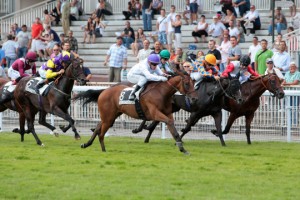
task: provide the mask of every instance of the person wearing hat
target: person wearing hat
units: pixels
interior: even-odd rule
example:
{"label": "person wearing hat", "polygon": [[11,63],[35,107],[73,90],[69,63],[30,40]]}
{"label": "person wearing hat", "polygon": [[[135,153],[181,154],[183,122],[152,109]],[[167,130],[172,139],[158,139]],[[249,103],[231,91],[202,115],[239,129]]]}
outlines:
{"label": "person wearing hat", "polygon": [[162,50],[159,54],[160,58],[160,64],[159,62],[158,66],[164,73],[170,72],[173,72],[173,70],[172,70],[169,62],[168,62],[170,58],[170,52],[167,50],[166,49]]}
{"label": "person wearing hat", "polygon": [[[277,7],[277,10],[276,8],[274,19],[275,17],[275,24],[277,32],[277,34],[281,34],[281,30],[286,30],[287,28],[287,21],[285,16],[281,12],[281,7]],[[269,37],[270,35],[271,37],[273,30],[272,19],[268,28]]]}
{"label": "person wearing hat", "polygon": [[284,77],[280,70],[274,67],[274,64],[272,58],[269,58],[266,60],[267,68],[265,72],[265,75],[275,73],[282,82],[284,79]]}
{"label": "person wearing hat", "polygon": [[222,22],[220,21],[219,20],[217,16],[213,16],[213,23],[209,25],[208,32],[208,34],[212,36],[218,45],[221,43],[221,37],[223,33],[224,30],[226,30],[226,28]]}
{"label": "person wearing hat", "polygon": [[300,71],[299,73],[298,68],[295,62],[291,62],[289,66],[289,71],[285,74],[283,83],[281,84],[284,86],[286,86],[299,85],[300,77]]}

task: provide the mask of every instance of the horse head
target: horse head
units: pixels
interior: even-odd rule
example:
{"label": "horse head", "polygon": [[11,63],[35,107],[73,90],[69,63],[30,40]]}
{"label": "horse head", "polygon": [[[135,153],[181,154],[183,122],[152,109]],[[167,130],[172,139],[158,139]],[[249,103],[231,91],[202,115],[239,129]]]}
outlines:
{"label": "horse head", "polygon": [[283,89],[281,85],[280,78],[279,80],[278,76],[274,73],[266,75],[262,78],[262,82],[266,89],[270,91],[275,96],[279,99],[282,99],[284,96],[285,95]]}
{"label": "horse head", "polygon": [[191,104],[195,104],[198,99],[197,93],[196,92],[194,88],[194,84],[190,76],[185,72],[183,72],[179,70],[175,70],[175,76],[172,76],[175,78],[171,78],[168,80],[169,84],[171,84],[182,94],[187,96],[191,102]]}
{"label": "horse head", "polygon": [[241,85],[239,79],[240,73],[236,74],[238,75],[234,77],[232,77],[229,72],[228,77],[228,85],[226,89],[224,90],[224,94],[228,97],[233,99],[239,104],[243,103],[244,100],[242,96],[241,89]]}
{"label": "horse head", "polygon": [[82,64],[83,64],[83,60],[79,58],[74,58],[76,59],[72,59],[69,65],[68,64],[66,68],[65,66],[65,76],[71,79],[76,80],[79,84],[80,85],[85,85],[86,83],[86,78],[84,74]]}

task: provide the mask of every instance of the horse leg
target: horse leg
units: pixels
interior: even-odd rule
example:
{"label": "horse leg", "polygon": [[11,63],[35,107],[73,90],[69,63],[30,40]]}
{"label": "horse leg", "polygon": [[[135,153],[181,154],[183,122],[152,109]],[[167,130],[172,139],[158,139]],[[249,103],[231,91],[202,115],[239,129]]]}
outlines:
{"label": "horse leg", "polygon": [[25,116],[22,112],[20,113],[19,114],[19,127],[20,125],[19,133],[21,136],[21,142],[24,142],[24,138],[25,130],[24,131],[25,127],[24,129],[25,125]]}
{"label": "horse leg", "polygon": [[144,141],[144,143],[149,143],[150,138],[157,125],[159,124],[159,121],[153,121],[147,128],[149,131]]}
{"label": "horse leg", "polygon": [[71,117],[67,112],[65,112],[58,107],[56,106],[53,110],[53,114],[58,116],[59,117],[60,117],[69,122],[69,124],[72,128],[72,130],[75,134],[75,139],[78,140],[80,139],[80,135],[78,133],[76,127],[75,129],[74,121]]}
{"label": "horse leg", "polygon": [[222,117],[222,113],[221,111],[216,113],[213,116],[215,122],[216,130],[217,128],[216,133],[216,137],[217,135],[220,139],[220,141],[222,146],[226,146],[222,133],[221,125]]}
{"label": "horse leg", "polygon": [[44,146],[44,145],[38,137],[35,131],[34,126],[34,121],[36,112],[33,112],[30,107],[27,107],[26,112],[27,110],[28,114],[26,114],[26,117],[28,126],[28,130],[30,130],[30,131],[33,135],[38,145],[43,146]]}
{"label": "horse leg", "polygon": [[237,118],[238,118],[235,114],[231,113],[230,114],[230,115],[227,121],[226,127],[225,128],[223,132],[221,133],[223,134],[227,134],[229,132],[232,125]]}
{"label": "horse leg", "polygon": [[184,129],[181,130],[182,133],[180,137],[181,137],[181,140],[184,136],[184,135],[190,131],[192,126],[194,126],[199,120],[202,116],[201,114],[196,112],[192,112],[189,119],[188,118],[187,123]]}
{"label": "horse leg", "polygon": [[38,121],[40,125],[42,125],[46,127],[51,130],[51,134],[52,132],[57,138],[59,135],[55,130],[56,128],[50,124],[46,122],[46,117],[47,113],[43,111],[40,111],[39,114],[39,121]]}
{"label": "horse leg", "polygon": [[245,116],[246,118],[246,132],[247,142],[250,146],[251,143],[250,134],[251,123],[254,117],[254,112],[250,114]]}
{"label": "horse leg", "polygon": [[143,120],[139,127],[136,129],[132,130],[132,134],[133,132],[135,134],[140,132],[145,128],[146,120]]}
{"label": "horse leg", "polygon": [[87,143],[81,144],[81,148],[86,148],[91,145],[92,145],[93,142],[97,135],[99,135],[101,128],[102,124],[101,120],[97,125],[93,132],[93,133],[90,139]]}
{"label": "horse leg", "polygon": [[59,127],[64,133],[68,131],[71,127],[71,124],[67,124],[69,125],[65,127],[64,125],[60,125]]}

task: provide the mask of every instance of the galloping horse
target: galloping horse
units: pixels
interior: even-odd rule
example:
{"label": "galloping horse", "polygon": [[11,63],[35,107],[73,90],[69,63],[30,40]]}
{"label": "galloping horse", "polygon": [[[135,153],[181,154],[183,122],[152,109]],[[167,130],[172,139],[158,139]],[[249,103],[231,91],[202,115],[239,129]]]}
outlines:
{"label": "galloping horse", "polygon": [[[180,95],[174,95],[172,104],[173,112],[177,112],[181,109],[192,113],[187,122],[186,128],[182,129],[182,133],[181,138],[188,132],[190,131],[192,126],[193,126],[203,117],[211,115],[214,119],[217,130],[217,135],[220,139],[221,144],[224,146],[226,145],[222,136],[221,121],[222,121],[221,104],[221,99],[225,96],[240,104],[243,100],[241,96],[240,87],[239,77],[230,78],[232,77],[224,79],[222,78],[218,81],[202,81],[199,88],[197,90],[198,100],[196,104],[191,108],[187,102],[184,96]],[[149,132],[144,142],[148,143],[152,133],[159,122],[155,121],[146,128]],[[133,133],[137,133],[143,129],[145,124],[144,120],[138,129],[133,130]]]}
{"label": "galloping horse", "polygon": [[[81,84],[85,84],[86,82],[82,67],[82,59],[73,59],[69,65],[65,69],[65,73],[56,79],[54,84],[50,85],[49,93],[45,96],[41,96],[27,91],[25,90],[26,86],[30,85],[34,80],[30,77],[26,77],[20,80],[15,90],[14,95],[18,108],[18,109],[22,109],[28,123],[28,128],[35,138],[38,145],[43,145],[42,143],[36,134],[34,127],[34,120],[35,116],[38,111],[40,112],[39,123],[54,131],[56,128],[46,122],[46,117],[47,113],[51,113],[64,119],[69,122],[69,126],[65,128],[61,128],[63,132],[66,132],[71,126],[77,140],[81,138],[77,131],[74,125],[74,121],[68,113],[68,109],[70,105],[70,100],[71,94],[73,87],[75,79]],[[24,132],[24,126],[20,125],[20,132]]]}
{"label": "galloping horse", "polygon": [[[152,120],[164,122],[166,123],[181,152],[188,153],[184,148],[180,137],[174,125],[174,121],[172,113],[172,96],[178,91],[182,94],[186,95],[190,98],[192,105],[197,99],[197,95],[194,89],[192,80],[189,76],[180,72],[176,72],[178,75],[172,77],[166,82],[150,82],[140,96],[140,104],[145,116],[146,120]],[[94,131],[92,136],[88,142],[80,146],[83,148],[91,146],[96,136],[98,135],[102,150],[102,151],[106,151],[104,143],[104,136],[108,129],[113,125],[116,118],[124,113],[134,118],[138,119],[140,118],[133,104],[127,105],[119,105],[119,100],[122,90],[129,87],[125,85],[116,85],[104,90],[90,90],[80,94],[74,99],[86,99],[85,104],[93,101],[98,103],[98,108],[101,120]]]}
{"label": "galloping horse", "polygon": [[[280,81],[276,74],[269,74],[253,79],[251,79],[245,83],[241,85],[241,89],[242,95],[245,100],[242,104],[238,104],[231,99],[226,97],[222,100],[221,105],[222,103],[222,108],[230,112],[230,116],[229,117],[225,128],[222,134],[227,134],[235,120],[241,116],[245,116],[246,120],[246,129],[247,143],[251,145],[250,134],[250,128],[255,112],[259,106],[260,102],[260,97],[267,89],[279,99],[284,98],[284,92],[281,86]],[[212,129],[212,133],[216,134],[216,131]]]}

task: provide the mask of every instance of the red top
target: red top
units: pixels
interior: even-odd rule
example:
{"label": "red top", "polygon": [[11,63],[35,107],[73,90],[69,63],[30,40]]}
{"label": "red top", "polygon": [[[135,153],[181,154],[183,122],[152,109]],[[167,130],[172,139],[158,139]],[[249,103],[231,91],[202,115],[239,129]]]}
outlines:
{"label": "red top", "polygon": [[17,59],[12,65],[12,68],[20,73],[20,76],[23,77],[30,76],[24,72],[27,70],[32,69],[32,73],[33,75],[36,74],[36,67],[35,63],[32,67],[30,65],[25,63],[25,59],[23,58],[19,58],[21,59]]}
{"label": "red top", "polygon": [[[226,69],[223,71],[222,76],[224,77],[228,77],[228,74],[234,71],[235,68],[233,63],[229,63],[231,64],[227,65]],[[259,76],[259,74],[253,70],[251,66],[250,65],[247,67],[247,71],[252,75],[255,76]]]}
{"label": "red top", "polygon": [[41,31],[42,33],[44,29],[42,24],[38,23],[39,24],[35,23],[32,25],[31,31],[32,39],[39,39],[38,36],[39,38]]}

